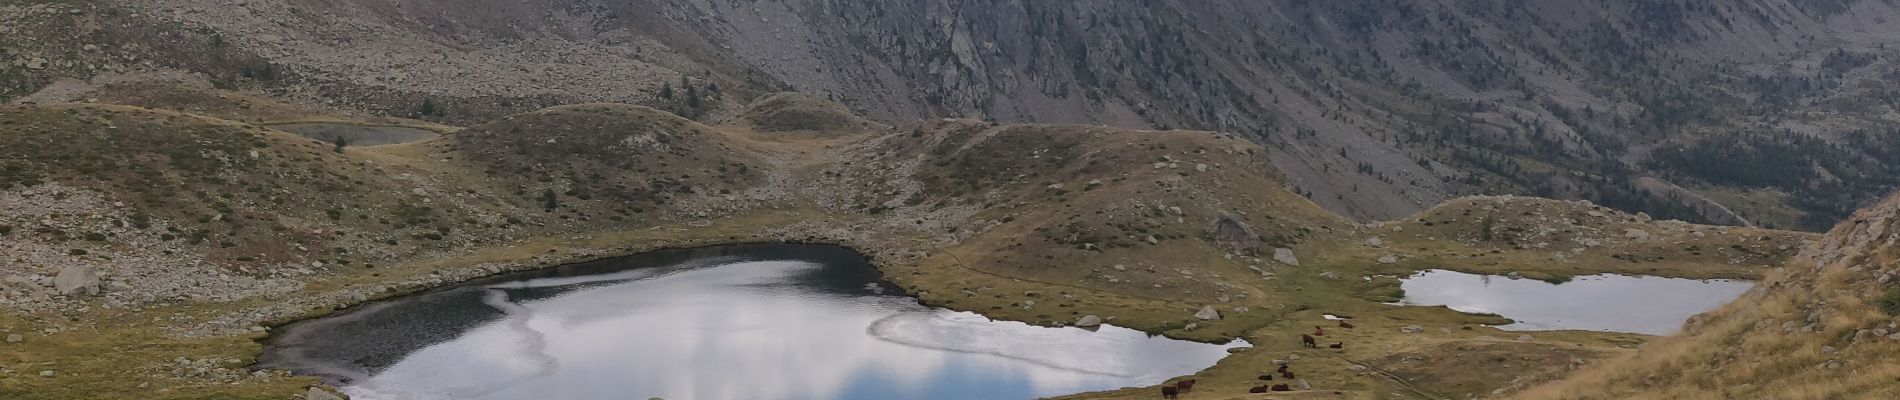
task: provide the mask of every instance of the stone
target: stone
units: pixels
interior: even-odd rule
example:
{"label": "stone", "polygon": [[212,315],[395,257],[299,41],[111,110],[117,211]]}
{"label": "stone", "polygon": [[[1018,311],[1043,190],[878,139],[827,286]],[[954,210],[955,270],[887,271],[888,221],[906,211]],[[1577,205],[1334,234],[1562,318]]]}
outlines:
{"label": "stone", "polygon": [[1183,330],[1187,331],[1191,331],[1195,330],[1199,327],[1197,323],[1190,323],[1185,326],[1184,326]]}
{"label": "stone", "polygon": [[60,293],[66,295],[76,295],[80,294],[95,295],[99,293],[100,278],[91,267],[80,265],[69,265],[59,271],[54,280],[54,287]]}
{"label": "stone", "polygon": [[1229,354],[1236,354],[1245,352],[1252,349],[1251,347],[1234,347],[1226,349]]}
{"label": "stone", "polygon": [[1152,245],[1158,244],[1158,239],[1154,236],[1150,235],[1145,238],[1146,242]]}
{"label": "stone", "polygon": [[1369,368],[1363,365],[1353,364],[1355,365],[1350,366],[1349,369],[1356,372],[1361,372],[1365,371]]}
{"label": "stone", "polygon": [[50,378],[55,376],[57,372],[50,370],[44,370],[39,372],[39,376],[44,377]]}
{"label": "stone", "polygon": [[1381,264],[1393,264],[1399,262],[1399,258],[1395,255],[1388,254],[1380,257],[1375,261]]}
{"label": "stone", "polygon": [[1414,333],[1419,333],[1423,331],[1423,327],[1416,325],[1408,325],[1410,326],[1401,327],[1400,332],[1409,334]]}
{"label": "stone", "polygon": [[7,334],[5,339],[7,343],[18,343],[24,341],[24,336],[17,333]]}
{"label": "stone", "polygon": [[1299,379],[1297,380],[1300,390],[1312,390],[1312,386],[1304,379]]}
{"label": "stone", "polygon": [[1210,167],[1206,164],[1197,164],[1195,168],[1197,172],[1207,172],[1208,168]]}
{"label": "stone", "polygon": [[1204,307],[1192,315],[1196,318],[1205,321],[1219,320],[1221,317],[1217,310],[1210,305]]}
{"label": "stone", "polygon": [[304,400],[344,400],[343,398],[316,387],[310,387],[307,392]]}
{"label": "stone", "polygon": [[1366,240],[1365,243],[1367,246],[1376,247],[1384,247],[1384,242],[1382,238],[1376,237],[1371,237]]}
{"label": "stone", "polygon": [[1263,243],[1254,229],[1235,214],[1223,211],[1210,225],[1207,229],[1208,234],[1218,246],[1230,253],[1252,256],[1258,254]]}
{"label": "stone", "polygon": [[1275,365],[1286,365],[1289,363],[1287,360],[1279,359],[1274,359],[1270,362]]}
{"label": "stone", "polygon": [[46,68],[49,62],[46,58],[32,58],[25,63],[25,68],[32,70],[40,70]]}
{"label": "stone", "polygon": [[1292,266],[1299,266],[1299,260],[1290,248],[1275,248],[1272,259],[1277,262]]}
{"label": "stone", "polygon": [[1101,325],[1102,321],[1100,317],[1096,315],[1087,315],[1078,319],[1074,324],[1074,326],[1081,327],[1096,327]]}
{"label": "stone", "polygon": [[1333,280],[1339,279],[1339,276],[1335,273],[1331,271],[1325,271],[1318,275],[1324,278],[1331,279],[1335,279]]}

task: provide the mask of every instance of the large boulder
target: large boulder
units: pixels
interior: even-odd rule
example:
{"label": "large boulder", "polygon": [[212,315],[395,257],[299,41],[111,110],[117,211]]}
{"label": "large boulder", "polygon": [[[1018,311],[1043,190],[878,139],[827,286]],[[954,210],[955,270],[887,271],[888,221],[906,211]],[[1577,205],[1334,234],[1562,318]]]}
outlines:
{"label": "large boulder", "polygon": [[1216,309],[1210,305],[1211,306],[1205,306],[1200,310],[1194,314],[1194,317],[1201,320],[1216,320],[1220,319],[1220,315]]}
{"label": "large boulder", "polygon": [[1299,261],[1291,249],[1285,248],[1274,248],[1273,260],[1282,264],[1293,266],[1300,266]]}
{"label": "large boulder", "polygon": [[58,272],[53,281],[55,289],[61,294],[70,296],[79,294],[94,295],[98,294],[100,285],[100,277],[91,267],[80,265],[69,265]]}
{"label": "large boulder", "polygon": [[1258,235],[1251,226],[1243,221],[1236,215],[1223,211],[1210,225],[1207,232],[1216,245],[1232,253],[1252,256],[1259,254],[1262,243]]}
{"label": "large boulder", "polygon": [[1077,320],[1074,324],[1074,326],[1081,327],[1096,327],[1102,325],[1102,319],[1095,315],[1087,315]]}

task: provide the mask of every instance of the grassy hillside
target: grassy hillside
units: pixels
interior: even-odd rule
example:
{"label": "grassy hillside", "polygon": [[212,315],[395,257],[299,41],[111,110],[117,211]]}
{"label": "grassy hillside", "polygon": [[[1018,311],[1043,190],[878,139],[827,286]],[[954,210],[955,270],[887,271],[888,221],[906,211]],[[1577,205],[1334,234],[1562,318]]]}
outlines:
{"label": "grassy hillside", "polygon": [[1889,398],[1900,396],[1900,366],[1892,361],[1900,357],[1900,332],[1895,325],[1900,309],[1900,290],[1892,287],[1900,255],[1894,243],[1900,227],[1900,197],[1890,197],[1882,203],[1857,213],[1741,299],[1719,310],[1694,318],[1682,334],[1656,341],[1630,356],[1592,366],[1567,380],[1527,390],[1515,397],[1530,399],[1686,399],[1765,398],[1788,399]]}

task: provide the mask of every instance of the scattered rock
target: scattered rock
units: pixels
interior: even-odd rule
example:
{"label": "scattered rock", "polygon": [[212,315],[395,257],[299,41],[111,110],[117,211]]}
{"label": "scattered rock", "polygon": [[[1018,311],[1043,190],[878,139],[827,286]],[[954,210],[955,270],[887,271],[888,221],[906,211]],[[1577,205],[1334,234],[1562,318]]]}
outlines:
{"label": "scattered rock", "polygon": [[32,58],[25,63],[25,68],[32,70],[40,70],[46,68],[49,62],[46,58]]}
{"label": "scattered rock", "polygon": [[1423,331],[1423,327],[1416,325],[1408,325],[1400,328],[1400,332],[1409,334],[1414,333],[1419,333]]}
{"label": "scattered rock", "polygon": [[1096,315],[1086,315],[1077,320],[1074,324],[1074,326],[1081,327],[1094,327],[1102,325],[1102,319]]}
{"label": "scattered rock", "polygon": [[1251,347],[1234,347],[1226,349],[1229,354],[1236,354],[1245,352],[1252,349]]}
{"label": "scattered rock", "polygon": [[1376,247],[1384,247],[1384,242],[1382,238],[1376,237],[1371,237],[1366,240],[1365,243],[1367,246]]}
{"label": "scattered rock", "polygon": [[1287,365],[1288,361],[1287,360],[1279,359],[1274,359],[1270,362],[1275,365]]}
{"label": "scattered rock", "polygon": [[1207,321],[1220,319],[1221,317],[1217,310],[1211,306],[1205,306],[1197,312],[1193,314],[1194,317],[1201,320]]}
{"label": "scattered rock", "polygon": [[1191,331],[1195,330],[1199,327],[1197,323],[1190,323],[1183,327],[1183,330],[1187,331]]}
{"label": "scattered rock", "polygon": [[17,333],[7,334],[5,339],[7,343],[18,343],[24,341],[24,336]]}
{"label": "scattered rock", "polygon": [[1339,279],[1339,276],[1335,273],[1331,271],[1325,271],[1318,275],[1323,278],[1332,279]]}
{"label": "scattered rock", "polygon": [[1304,379],[1298,379],[1297,382],[1300,390],[1312,390],[1312,386]]}
{"label": "scattered rock", "polygon": [[1274,248],[1273,260],[1280,263],[1292,266],[1300,266],[1299,261],[1291,249],[1285,248]]}
{"label": "scattered rock", "polygon": [[1208,168],[1210,167],[1206,164],[1197,164],[1195,168],[1197,172],[1207,172]]}
{"label": "scattered rock", "polygon": [[1361,372],[1365,371],[1369,368],[1363,365],[1353,364],[1355,365],[1350,366],[1349,369],[1356,372]]}
{"label": "scattered rock", "polygon": [[39,376],[44,377],[50,378],[55,376],[56,372],[52,370],[44,370],[39,372]]}
{"label": "scattered rock", "polygon": [[1395,255],[1388,254],[1380,257],[1375,261],[1381,264],[1393,264],[1398,262],[1399,258]]}

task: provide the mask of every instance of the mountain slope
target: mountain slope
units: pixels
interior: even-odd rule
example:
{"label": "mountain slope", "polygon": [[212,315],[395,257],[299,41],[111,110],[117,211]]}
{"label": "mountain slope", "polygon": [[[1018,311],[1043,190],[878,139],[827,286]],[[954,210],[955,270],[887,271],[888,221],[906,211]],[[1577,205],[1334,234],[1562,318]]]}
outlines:
{"label": "mountain slope", "polygon": [[1890,398],[1900,395],[1900,366],[1892,361],[1900,357],[1900,318],[1900,290],[1894,287],[1896,275],[1900,275],[1900,246],[1900,195],[1857,213],[1800,254],[1794,261],[1733,304],[1691,320],[1681,334],[1651,343],[1630,357],[1596,365],[1567,380],[1526,391],[1517,398],[1614,399],[1783,398],[1787,399]]}
{"label": "mountain slope", "polygon": [[[1229,132],[1259,143],[1298,191],[1331,210],[1362,220],[1399,218],[1461,194],[1521,194],[1587,200],[1622,210],[1688,220],[1823,229],[1897,184],[1892,123],[1882,116],[1891,102],[1891,62],[1900,50],[1881,46],[1900,34],[1900,16],[1890,2],[1871,0],[1752,0],[1714,5],[1689,0],[1493,1],[1446,0],[1066,2],[936,0],[920,2],[842,1],[729,2],[577,0],[442,2],[427,0],[111,1],[77,5],[55,0],[8,0],[0,12],[10,35],[0,35],[0,99],[24,96],[58,82],[164,70],[197,73],[224,87],[252,87],[304,105],[467,124],[560,104],[603,102],[640,104],[709,123],[738,116],[749,103],[788,88],[834,99],[884,124],[945,115],[1011,122],[1069,123]],[[1735,199],[1732,193],[1764,190],[1788,194]]]}

